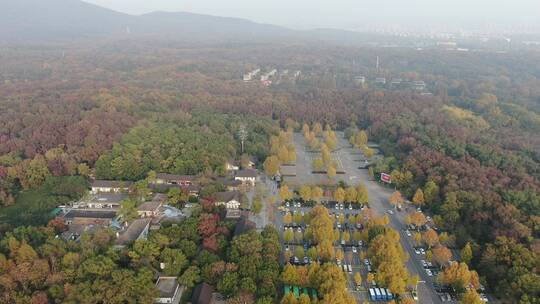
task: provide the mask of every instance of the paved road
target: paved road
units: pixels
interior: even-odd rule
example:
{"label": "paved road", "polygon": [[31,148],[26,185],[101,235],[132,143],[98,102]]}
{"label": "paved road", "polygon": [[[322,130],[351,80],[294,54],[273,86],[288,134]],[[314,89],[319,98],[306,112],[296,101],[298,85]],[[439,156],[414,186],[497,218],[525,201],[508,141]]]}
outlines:
{"label": "paved road", "polygon": [[[361,181],[366,186],[369,192],[370,206],[374,213],[380,216],[387,214],[387,210],[391,209],[391,205],[387,201],[393,191],[380,185],[376,181],[371,181],[367,170],[357,169],[360,163],[357,161],[359,158],[357,151],[350,147],[348,141],[343,138],[342,134],[337,134],[340,139],[340,149],[336,152],[341,160],[346,170],[346,174],[338,176],[350,185],[355,185]],[[401,234],[401,244],[410,257],[407,263],[407,267],[411,275],[419,275],[420,281],[418,285],[418,291],[419,303],[442,303],[439,297],[432,287],[433,278],[428,276],[415,253],[409,238],[403,230],[405,223],[406,212],[394,212],[393,215],[388,214],[390,219],[390,226]]]}

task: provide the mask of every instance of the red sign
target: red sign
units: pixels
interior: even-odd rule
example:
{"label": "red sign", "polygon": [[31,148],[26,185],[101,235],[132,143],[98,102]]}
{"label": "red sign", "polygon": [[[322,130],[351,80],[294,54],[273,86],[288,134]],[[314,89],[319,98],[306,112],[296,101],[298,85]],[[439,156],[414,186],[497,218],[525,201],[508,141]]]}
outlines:
{"label": "red sign", "polygon": [[391,183],[391,177],[390,175],[385,173],[381,173],[381,174],[380,178],[382,182],[389,183]]}

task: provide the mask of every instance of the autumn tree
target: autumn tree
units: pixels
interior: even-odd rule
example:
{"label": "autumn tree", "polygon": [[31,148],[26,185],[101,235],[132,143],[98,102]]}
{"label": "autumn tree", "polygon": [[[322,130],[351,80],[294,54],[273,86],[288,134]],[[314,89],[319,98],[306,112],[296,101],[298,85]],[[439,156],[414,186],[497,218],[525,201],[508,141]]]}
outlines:
{"label": "autumn tree", "polygon": [[409,218],[410,218],[410,222],[417,227],[420,227],[426,224],[427,222],[427,220],[424,214],[421,212],[416,211],[411,214]]}
{"label": "autumn tree", "polygon": [[425,203],[431,204],[432,203],[438,199],[439,193],[439,188],[437,184],[434,181],[430,180],[424,186],[423,192],[424,196]]}
{"label": "autumn tree", "polygon": [[398,191],[394,191],[396,192],[393,192],[389,199],[390,204],[395,208],[397,206],[403,203],[404,201],[404,200],[400,192]]}
{"label": "autumn tree", "polygon": [[319,171],[323,170],[324,166],[324,162],[322,158],[318,158],[318,157],[312,160],[312,166],[315,171]]}
{"label": "autumn tree", "polygon": [[305,135],[310,132],[310,128],[308,124],[306,123],[304,123],[302,127],[302,133]]}
{"label": "autumn tree", "polygon": [[337,172],[334,166],[333,165],[329,165],[327,171],[327,176],[330,178],[332,178],[336,176]]}
{"label": "autumn tree", "polygon": [[311,193],[311,198],[316,201],[320,201],[320,200],[323,195],[323,190],[319,187],[316,186],[312,188]]}
{"label": "autumn tree", "polygon": [[479,282],[477,273],[474,271],[470,271],[466,263],[452,263],[444,269],[444,270],[439,276],[439,280],[444,284],[452,285],[458,292],[463,292],[471,283],[475,288],[479,288]]}
{"label": "autumn tree", "polygon": [[344,202],[344,201],[346,197],[346,193],[344,189],[340,187],[338,187],[334,192],[333,196],[334,200],[340,203]]}
{"label": "autumn tree", "polygon": [[368,203],[369,199],[368,191],[366,187],[364,185],[360,184],[357,185],[356,190],[357,194],[356,201],[359,203],[364,205]]}
{"label": "autumn tree", "polygon": [[355,188],[353,187],[348,187],[346,190],[345,201],[350,202],[352,202],[356,201],[358,194]]}
{"label": "autumn tree", "polygon": [[251,211],[255,214],[258,215],[262,211],[263,205],[261,198],[257,196],[258,197],[255,197],[251,207]]}
{"label": "autumn tree", "polygon": [[271,156],[267,157],[263,164],[264,169],[267,176],[273,176],[277,174],[279,170],[280,164],[280,163],[279,159],[275,156]]}
{"label": "autumn tree", "polygon": [[322,131],[322,125],[318,122],[314,124],[312,128],[313,132],[317,135],[321,133]]}
{"label": "autumn tree", "polygon": [[307,201],[311,199],[312,198],[311,187],[310,187],[307,185],[303,185],[299,190],[300,197],[305,201]]}
{"label": "autumn tree", "polygon": [[467,264],[470,264],[471,261],[473,256],[472,248],[470,244],[471,243],[468,243],[461,249],[460,254],[461,261]]}
{"label": "autumn tree", "polygon": [[412,201],[415,205],[419,207],[423,206],[425,201],[424,200],[424,196],[423,192],[421,188],[418,188],[415,193],[413,197]]}
{"label": "autumn tree", "polygon": [[278,158],[280,162],[280,163],[284,163],[286,164],[290,163],[289,152],[289,151],[286,146],[281,146],[281,147],[278,152]]}
{"label": "autumn tree", "polygon": [[452,258],[452,254],[450,250],[447,247],[443,246],[438,246],[432,249],[433,256],[433,261],[439,265],[442,266],[449,262]]}
{"label": "autumn tree", "polygon": [[437,244],[439,241],[438,235],[436,231],[432,229],[429,229],[423,233],[422,237],[425,244],[430,248]]}
{"label": "autumn tree", "polygon": [[291,224],[293,219],[292,220],[292,216],[290,212],[287,212],[283,217],[283,222],[285,225],[289,225]]}
{"label": "autumn tree", "polygon": [[282,185],[279,190],[279,194],[282,201],[284,201],[289,200],[293,198],[293,194],[289,189],[287,185]]}
{"label": "autumn tree", "polygon": [[357,286],[360,286],[362,283],[362,277],[360,273],[361,272],[356,272],[354,276],[354,280]]}
{"label": "autumn tree", "polygon": [[461,303],[466,304],[483,304],[485,303],[480,297],[478,293],[473,289],[469,289],[462,295],[461,299]]}
{"label": "autumn tree", "polygon": [[310,211],[311,218],[309,230],[312,232],[313,238],[316,243],[322,242],[324,240],[333,240],[333,219],[328,212],[328,209],[321,205],[317,205]]}

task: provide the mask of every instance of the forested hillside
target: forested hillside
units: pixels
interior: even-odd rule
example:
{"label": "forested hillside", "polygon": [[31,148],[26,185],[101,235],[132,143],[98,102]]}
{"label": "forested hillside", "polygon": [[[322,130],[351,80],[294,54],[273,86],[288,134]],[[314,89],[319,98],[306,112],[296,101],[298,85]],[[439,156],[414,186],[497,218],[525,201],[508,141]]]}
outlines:
{"label": "forested hillside", "polygon": [[[1,214],[14,214],[13,208],[25,205],[29,192],[51,188],[51,179],[77,175],[126,180],[144,179],[150,170],[182,174],[196,174],[208,171],[219,173],[225,160],[241,154],[237,134],[242,124],[250,135],[246,152],[263,160],[268,154],[268,135],[277,133],[277,126],[288,118],[301,122],[325,122],[342,131],[352,125],[369,131],[370,137],[379,143],[385,158],[374,166],[374,173],[390,172],[395,184],[409,200],[420,190],[425,198],[425,206],[435,214],[434,221],[455,239],[456,251],[468,244],[472,249],[471,264],[494,294],[508,302],[535,303],[540,296],[540,60],[539,53],[518,51],[505,53],[464,53],[432,50],[420,51],[405,49],[340,48],[309,45],[187,45],[181,42],[146,41],[102,42],[92,45],[52,46],[46,49],[0,49],[0,196]],[[61,269],[69,274],[68,281],[77,289],[89,283],[85,272],[98,279],[111,275],[146,280],[146,271],[117,272],[115,267],[123,262],[112,257],[97,258],[87,252],[104,252],[101,243],[86,248],[84,243],[65,256]],[[284,78],[268,87],[257,82],[242,82],[241,75],[257,67],[297,70],[302,74],[294,80]],[[368,84],[361,87],[353,82],[356,75],[413,81],[423,80],[431,94],[420,94],[411,89]],[[3,241],[1,250],[11,252],[11,258],[17,260],[20,237],[8,234],[13,246]],[[51,230],[35,232],[40,240],[30,244],[36,249],[44,247]],[[106,263],[111,273],[92,273],[93,263]],[[51,254],[30,252],[32,263],[42,263]],[[3,234],[17,225],[1,217]],[[376,55],[383,61],[381,70],[374,69]],[[67,190],[62,199],[74,198],[78,195]],[[71,293],[67,298],[74,303],[79,300]],[[43,210],[53,209],[54,205],[44,204]],[[128,288],[139,288],[133,281]]]}

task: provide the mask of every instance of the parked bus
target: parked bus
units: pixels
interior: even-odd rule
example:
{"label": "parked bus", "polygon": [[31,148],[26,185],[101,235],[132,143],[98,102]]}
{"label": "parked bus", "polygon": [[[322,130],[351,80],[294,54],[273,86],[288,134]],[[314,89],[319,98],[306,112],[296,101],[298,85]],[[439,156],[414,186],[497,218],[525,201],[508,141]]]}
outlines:
{"label": "parked bus", "polygon": [[372,301],[376,301],[376,297],[375,290],[374,288],[369,288],[370,300]]}
{"label": "parked bus", "polygon": [[375,300],[377,301],[382,300],[382,296],[380,292],[380,289],[378,288],[376,288],[374,289],[375,293]]}
{"label": "parked bus", "polygon": [[384,288],[380,288],[381,296],[381,300],[386,301],[388,300],[388,295],[387,297],[386,289]]}
{"label": "parked bus", "polygon": [[392,300],[394,298],[392,293],[387,289],[386,288],[386,292],[388,296],[388,300]]}

